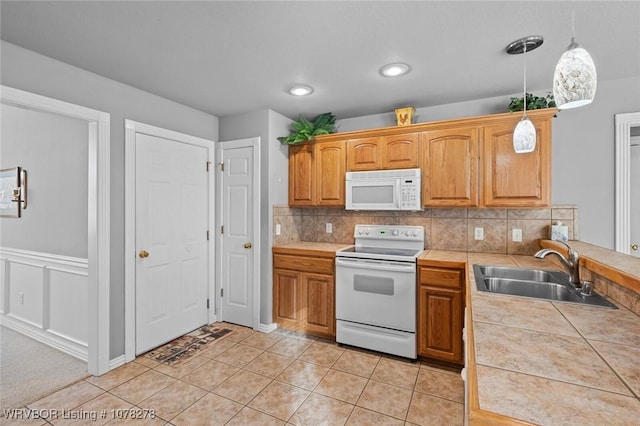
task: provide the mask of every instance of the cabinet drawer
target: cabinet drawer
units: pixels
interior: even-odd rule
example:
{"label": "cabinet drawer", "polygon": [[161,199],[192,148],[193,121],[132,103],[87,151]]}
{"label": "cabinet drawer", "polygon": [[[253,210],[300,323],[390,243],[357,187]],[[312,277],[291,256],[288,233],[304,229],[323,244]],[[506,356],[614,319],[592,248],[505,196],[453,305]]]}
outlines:
{"label": "cabinet drawer", "polygon": [[419,281],[420,285],[425,285],[445,287],[458,289],[462,288],[462,271],[456,270],[442,269],[427,267],[421,267],[419,271]]}
{"label": "cabinet drawer", "polygon": [[274,255],[274,263],[273,267],[277,268],[309,272],[333,274],[334,268],[334,260],[327,258],[317,258],[300,256],[284,255]]}

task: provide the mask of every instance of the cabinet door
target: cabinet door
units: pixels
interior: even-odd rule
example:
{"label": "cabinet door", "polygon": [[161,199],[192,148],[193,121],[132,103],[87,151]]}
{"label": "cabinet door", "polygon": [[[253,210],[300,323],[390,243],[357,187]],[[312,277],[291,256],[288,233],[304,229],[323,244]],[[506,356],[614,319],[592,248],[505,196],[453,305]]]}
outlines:
{"label": "cabinet door", "polygon": [[290,206],[307,206],[314,205],[316,198],[314,148],[314,144],[306,144],[302,145],[289,146],[289,189],[288,200]]}
{"label": "cabinet door", "polygon": [[330,337],[335,337],[335,322],[334,275],[314,274],[302,273],[302,306],[306,306],[306,313],[303,326],[305,331],[311,334],[317,334]]}
{"label": "cabinet door", "polygon": [[478,205],[478,156],[479,128],[474,127],[426,132],[422,134],[423,163],[422,168],[423,206],[448,206],[457,207]]}
{"label": "cabinet door", "polygon": [[484,131],[483,152],[483,206],[548,206],[550,201],[550,166],[551,118],[543,118],[531,119],[536,129],[537,139],[535,150],[530,153],[518,154],[514,152],[512,140],[513,131],[520,117],[519,115],[512,121],[485,127]]}
{"label": "cabinet door", "polygon": [[279,269],[274,269],[273,290],[273,321],[283,328],[295,328],[301,325],[301,318],[302,312],[301,305],[302,299],[300,291],[301,283],[301,273],[294,271]]}
{"label": "cabinet door", "polygon": [[426,286],[419,286],[419,322],[418,351],[419,355],[462,364],[462,291]]}
{"label": "cabinet door", "polygon": [[316,174],[316,204],[322,206],[345,206],[345,171],[346,149],[344,141],[333,142],[321,143],[316,144],[315,162]]}
{"label": "cabinet door", "polygon": [[383,164],[383,152],[380,137],[371,137],[369,138],[355,139],[347,141],[347,171],[354,171],[377,170],[382,168]]}
{"label": "cabinet door", "polygon": [[419,167],[419,143],[420,133],[410,133],[383,137],[381,142],[383,149],[383,169],[394,169],[415,168]]}

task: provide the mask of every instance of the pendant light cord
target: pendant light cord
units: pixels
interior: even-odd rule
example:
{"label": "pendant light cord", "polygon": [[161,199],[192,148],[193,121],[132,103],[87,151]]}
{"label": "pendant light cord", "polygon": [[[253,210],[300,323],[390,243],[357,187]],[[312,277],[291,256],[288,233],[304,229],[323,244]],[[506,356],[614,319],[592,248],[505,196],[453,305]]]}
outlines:
{"label": "pendant light cord", "polygon": [[527,102],[526,95],[527,97],[526,90],[526,64],[527,48],[527,44],[525,40],[524,47],[524,85],[523,89],[524,93],[524,111],[523,118],[526,117],[526,112]]}
{"label": "pendant light cord", "polygon": [[575,0],[573,0],[572,3],[572,44],[574,43],[575,35]]}

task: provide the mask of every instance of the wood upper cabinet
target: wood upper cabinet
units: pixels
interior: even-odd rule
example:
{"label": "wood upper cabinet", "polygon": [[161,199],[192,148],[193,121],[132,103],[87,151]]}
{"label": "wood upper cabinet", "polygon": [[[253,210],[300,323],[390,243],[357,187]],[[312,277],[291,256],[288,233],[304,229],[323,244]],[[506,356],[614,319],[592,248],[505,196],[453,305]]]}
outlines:
{"label": "wood upper cabinet", "polygon": [[289,174],[288,172],[289,186],[288,200],[290,206],[309,206],[314,205],[316,200],[315,173],[315,152],[313,144],[304,144],[300,145],[289,145]]}
{"label": "wood upper cabinet", "polygon": [[408,133],[399,135],[385,136],[381,138],[381,143],[383,150],[383,169],[396,169],[415,168],[419,167],[419,159],[420,133]]}
{"label": "wood upper cabinet", "polygon": [[335,287],[334,258],[297,255],[279,254],[274,251],[273,288],[273,321],[283,328],[331,338],[335,338]]}
{"label": "wood upper cabinet", "polygon": [[456,364],[463,364],[463,347],[462,334],[464,306],[464,270],[419,266],[418,275],[419,286],[418,293],[418,355]]}
{"label": "wood upper cabinet", "polygon": [[424,206],[446,206],[453,207],[478,206],[478,152],[480,127],[470,127],[422,132],[422,150],[423,154],[422,167],[422,201]]}
{"label": "wood upper cabinet", "polygon": [[420,133],[404,133],[404,134],[370,137],[358,139],[352,139],[347,142],[347,171],[359,171],[414,168],[419,167],[419,159]]}
{"label": "wood upper cabinet", "polygon": [[316,156],[316,204],[320,206],[345,206],[345,169],[346,147],[343,141],[335,142],[319,143],[315,146]]}
{"label": "wood upper cabinet", "polygon": [[354,139],[347,141],[347,171],[356,171],[377,170],[383,168],[383,151],[380,137],[368,137],[370,138]]}
{"label": "wood upper cabinet", "polygon": [[289,150],[289,206],[345,206],[345,172],[346,148],[343,141],[314,143],[298,145],[290,145]]}
{"label": "wood upper cabinet", "polygon": [[534,117],[529,115],[536,129],[536,147],[532,153],[516,154],[513,148],[513,130],[522,116],[518,114],[511,120],[485,126],[484,131],[482,159],[483,168],[482,203],[486,207],[509,206],[527,207],[542,206],[548,206],[550,202],[550,190],[551,182],[550,175],[551,153],[551,116]]}

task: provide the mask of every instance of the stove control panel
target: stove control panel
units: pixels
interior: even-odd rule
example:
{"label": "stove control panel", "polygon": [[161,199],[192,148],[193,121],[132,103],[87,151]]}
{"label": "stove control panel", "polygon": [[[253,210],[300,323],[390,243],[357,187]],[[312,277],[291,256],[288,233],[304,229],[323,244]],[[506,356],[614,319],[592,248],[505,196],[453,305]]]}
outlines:
{"label": "stove control panel", "polygon": [[386,240],[421,241],[424,241],[424,228],[421,226],[402,226],[392,225],[388,226],[382,225],[356,225],[354,231],[354,238],[359,239]]}

